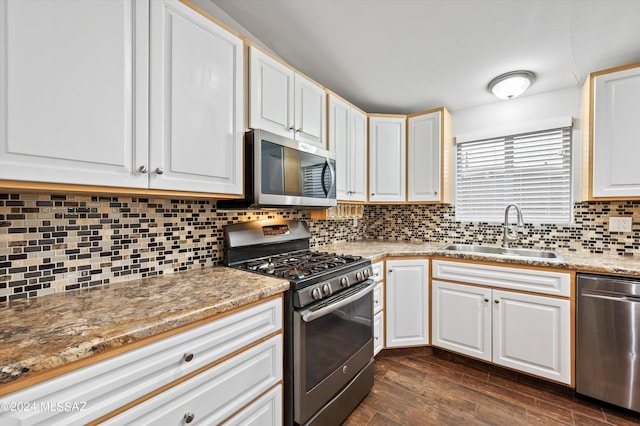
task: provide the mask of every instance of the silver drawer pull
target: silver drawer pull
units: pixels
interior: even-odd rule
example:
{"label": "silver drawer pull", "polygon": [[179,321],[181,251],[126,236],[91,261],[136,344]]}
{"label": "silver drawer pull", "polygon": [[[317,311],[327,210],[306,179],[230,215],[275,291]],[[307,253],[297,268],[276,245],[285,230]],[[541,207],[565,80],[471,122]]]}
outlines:
{"label": "silver drawer pull", "polygon": [[185,423],[191,423],[194,419],[195,415],[193,413],[187,412],[186,414],[185,412],[184,419]]}
{"label": "silver drawer pull", "polygon": [[194,356],[194,354],[192,353],[185,353],[183,357],[183,358],[185,362],[189,362],[193,360]]}

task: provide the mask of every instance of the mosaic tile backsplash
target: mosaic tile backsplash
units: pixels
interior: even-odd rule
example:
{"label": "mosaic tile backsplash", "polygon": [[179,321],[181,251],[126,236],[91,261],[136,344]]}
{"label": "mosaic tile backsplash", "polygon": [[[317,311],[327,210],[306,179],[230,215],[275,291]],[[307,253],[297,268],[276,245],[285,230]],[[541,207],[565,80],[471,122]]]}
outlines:
{"label": "mosaic tile backsplash", "polygon": [[[499,224],[456,222],[454,207],[449,205],[366,205],[363,217],[355,223],[351,220],[311,220],[308,212],[295,210],[253,211],[233,211],[217,210],[212,200],[181,200],[24,193],[20,194],[0,194],[0,302],[81,288],[99,286],[111,283],[222,263],[223,228],[226,224],[270,218],[303,219],[309,223],[313,236],[310,244],[316,249],[333,242],[373,238],[399,240],[417,240],[447,243],[473,243],[496,244],[501,241],[502,230]],[[542,247],[568,250],[584,248],[596,253],[610,252],[629,255],[640,255],[640,224],[634,220],[632,233],[608,233],[608,216],[623,216],[640,217],[640,202],[598,203],[575,204],[575,223],[570,225],[527,225],[520,245],[526,247]]]}

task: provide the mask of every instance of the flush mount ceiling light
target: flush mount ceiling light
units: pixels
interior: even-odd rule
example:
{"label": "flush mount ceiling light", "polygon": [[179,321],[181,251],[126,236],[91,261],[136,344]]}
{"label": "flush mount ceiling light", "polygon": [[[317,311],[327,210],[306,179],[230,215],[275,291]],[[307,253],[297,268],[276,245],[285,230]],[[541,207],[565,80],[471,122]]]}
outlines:
{"label": "flush mount ceiling light", "polygon": [[488,90],[492,92],[497,97],[501,99],[512,99],[522,94],[535,80],[535,74],[532,72],[524,70],[519,70],[506,73],[498,76],[488,83]]}

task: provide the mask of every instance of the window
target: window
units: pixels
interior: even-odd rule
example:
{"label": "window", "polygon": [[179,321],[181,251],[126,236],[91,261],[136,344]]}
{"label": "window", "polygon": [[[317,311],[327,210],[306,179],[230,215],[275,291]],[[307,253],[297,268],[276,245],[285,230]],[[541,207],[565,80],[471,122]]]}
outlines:
{"label": "window", "polygon": [[504,207],[513,202],[521,207],[525,222],[549,223],[572,222],[571,175],[571,126],[549,130],[527,133],[504,137],[458,143],[456,153],[456,219],[462,221],[504,221]]}

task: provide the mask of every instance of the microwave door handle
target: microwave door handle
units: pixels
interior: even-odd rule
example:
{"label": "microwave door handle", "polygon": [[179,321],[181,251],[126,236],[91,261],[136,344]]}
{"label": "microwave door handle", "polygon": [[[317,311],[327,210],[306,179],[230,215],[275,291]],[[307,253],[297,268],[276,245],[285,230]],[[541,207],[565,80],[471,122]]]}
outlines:
{"label": "microwave door handle", "polygon": [[[332,193],[333,190],[335,185],[335,172],[333,168],[330,163],[329,159],[325,159],[325,163],[323,167],[321,177],[321,181],[322,187],[326,197],[328,197],[330,193]],[[324,182],[324,178],[326,173],[327,168],[329,169],[331,180],[330,186],[328,190],[327,189]]]}
{"label": "microwave door handle", "polygon": [[300,315],[303,321],[308,323],[327,315],[343,307],[360,299],[372,291],[376,284],[373,279],[366,280],[367,286],[360,290],[360,291],[327,306],[316,310],[306,310],[301,312]]}

